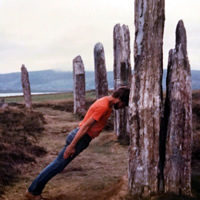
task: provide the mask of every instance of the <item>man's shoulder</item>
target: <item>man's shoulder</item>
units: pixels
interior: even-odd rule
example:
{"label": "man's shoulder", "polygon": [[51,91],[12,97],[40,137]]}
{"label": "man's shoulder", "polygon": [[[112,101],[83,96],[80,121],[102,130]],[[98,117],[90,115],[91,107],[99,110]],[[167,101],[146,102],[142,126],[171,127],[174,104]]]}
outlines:
{"label": "man's shoulder", "polygon": [[97,101],[93,103],[92,107],[106,109],[109,107],[109,103],[107,97],[103,97],[101,98],[97,100],[95,100]]}
{"label": "man's shoulder", "polygon": [[106,105],[104,106],[108,105],[108,99],[106,95],[105,97],[103,97],[95,101],[94,104],[99,105],[97,104],[102,105]]}

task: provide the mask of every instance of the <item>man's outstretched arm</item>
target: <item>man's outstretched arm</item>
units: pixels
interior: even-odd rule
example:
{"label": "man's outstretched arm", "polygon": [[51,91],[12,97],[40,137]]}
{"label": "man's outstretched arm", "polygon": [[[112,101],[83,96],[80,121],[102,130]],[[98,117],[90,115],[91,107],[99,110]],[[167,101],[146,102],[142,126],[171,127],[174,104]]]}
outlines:
{"label": "man's outstretched arm", "polygon": [[63,158],[66,159],[70,156],[74,156],[73,155],[75,152],[75,147],[78,142],[87,132],[96,122],[92,117],[90,118],[82,125],[74,138],[71,143],[66,149],[64,153],[64,154]]}

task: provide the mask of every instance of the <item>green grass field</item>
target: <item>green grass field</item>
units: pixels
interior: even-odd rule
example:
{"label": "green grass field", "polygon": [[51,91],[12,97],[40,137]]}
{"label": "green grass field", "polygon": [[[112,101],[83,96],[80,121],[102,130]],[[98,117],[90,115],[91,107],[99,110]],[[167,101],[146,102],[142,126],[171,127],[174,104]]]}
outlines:
{"label": "green grass field", "polygon": [[[73,99],[73,92],[67,92],[63,93],[60,93],[48,94],[32,95],[32,101],[33,103],[36,102],[55,101],[53,100],[66,100]],[[24,103],[24,97],[22,96],[14,96],[12,97],[4,97],[5,102],[8,103]],[[95,98],[95,91],[87,91],[86,94],[86,98]],[[3,98],[1,97],[0,97],[1,100]]]}

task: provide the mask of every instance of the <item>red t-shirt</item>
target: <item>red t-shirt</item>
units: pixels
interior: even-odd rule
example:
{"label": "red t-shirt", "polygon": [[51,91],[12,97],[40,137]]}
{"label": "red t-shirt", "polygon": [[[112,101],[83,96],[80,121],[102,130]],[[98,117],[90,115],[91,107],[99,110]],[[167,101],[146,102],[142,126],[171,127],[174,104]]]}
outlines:
{"label": "red t-shirt", "polygon": [[87,132],[90,137],[93,138],[98,136],[106,124],[106,123],[112,112],[112,110],[109,105],[109,102],[108,97],[105,97],[98,99],[96,102],[91,105],[85,116],[83,120],[79,125],[80,127],[86,122],[91,116],[96,122]]}

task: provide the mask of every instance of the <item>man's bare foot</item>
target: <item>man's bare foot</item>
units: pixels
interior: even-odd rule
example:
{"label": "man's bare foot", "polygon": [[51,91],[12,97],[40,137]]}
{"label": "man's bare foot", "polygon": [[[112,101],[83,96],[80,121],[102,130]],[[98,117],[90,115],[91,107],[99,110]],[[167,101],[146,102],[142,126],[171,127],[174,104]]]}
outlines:
{"label": "man's bare foot", "polygon": [[27,200],[42,200],[41,195],[34,195],[32,194],[28,191],[27,190],[25,196]]}

